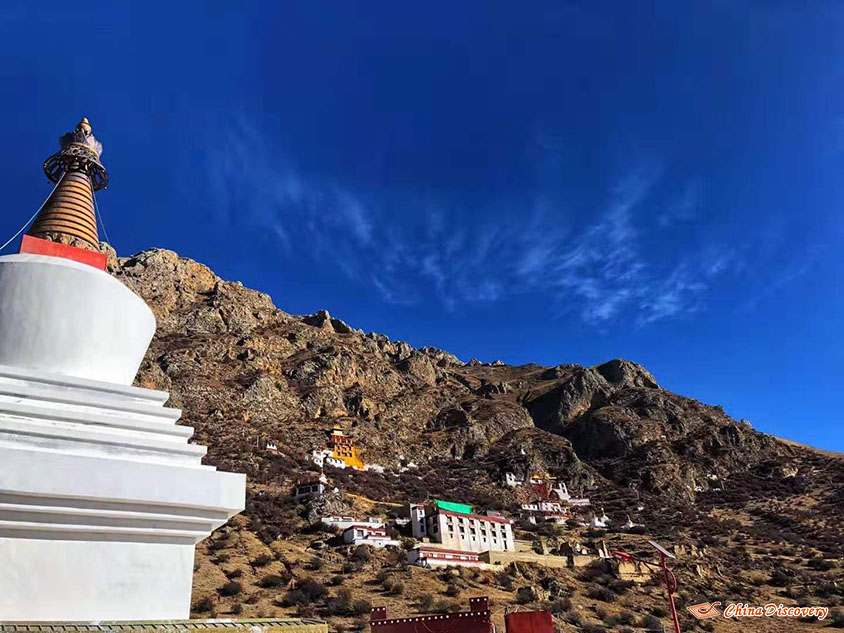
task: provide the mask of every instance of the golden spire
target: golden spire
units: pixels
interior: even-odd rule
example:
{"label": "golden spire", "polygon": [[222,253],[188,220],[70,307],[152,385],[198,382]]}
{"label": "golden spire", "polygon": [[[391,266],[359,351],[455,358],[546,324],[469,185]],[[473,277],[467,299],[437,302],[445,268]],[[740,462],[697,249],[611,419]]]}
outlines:
{"label": "golden spire", "polygon": [[108,183],[108,173],[100,161],[103,146],[95,138],[87,118],[83,118],[74,131],[66,134],[60,138],[60,151],[49,157],[44,164],[44,171],[51,182],[58,183],[50,198],[46,201],[27,234],[38,238],[99,252],[94,192],[106,187]]}

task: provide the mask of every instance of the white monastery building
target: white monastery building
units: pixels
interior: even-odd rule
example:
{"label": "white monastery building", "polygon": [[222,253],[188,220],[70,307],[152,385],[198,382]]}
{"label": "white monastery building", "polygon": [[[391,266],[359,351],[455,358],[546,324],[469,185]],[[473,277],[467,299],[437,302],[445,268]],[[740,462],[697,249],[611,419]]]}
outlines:
{"label": "white monastery building", "polygon": [[358,524],[347,527],[343,533],[343,543],[353,545],[370,545],[376,548],[382,548],[386,546],[399,546],[400,542],[389,537],[384,526],[378,527],[373,527],[366,525],[356,525]]}
{"label": "white monastery building", "polygon": [[407,557],[408,563],[413,565],[432,568],[437,567],[447,567],[451,566],[485,568],[489,566],[481,560],[480,553],[448,549],[431,545],[421,545],[408,552]]}
{"label": "white monastery building", "polygon": [[374,528],[384,528],[386,523],[377,517],[368,517],[365,521],[351,516],[326,516],[321,518],[321,522],[326,526],[333,527],[343,530],[354,525],[364,526]]}
{"label": "white monastery building", "polygon": [[299,479],[296,484],[294,490],[294,500],[298,501],[321,497],[326,492],[328,480],[323,473],[318,477],[308,477]]}
{"label": "white monastery building", "polygon": [[537,501],[527,504],[522,504],[521,509],[521,515],[531,523],[546,522],[561,524],[565,523],[569,516],[567,509],[561,503],[549,501]]}
{"label": "white monastery building", "polygon": [[470,506],[438,500],[429,506],[421,505],[411,505],[410,509],[413,537],[420,539],[428,538],[432,542],[439,543],[442,547],[466,552],[509,551],[515,550],[511,520],[493,514],[483,515],[473,514]]}

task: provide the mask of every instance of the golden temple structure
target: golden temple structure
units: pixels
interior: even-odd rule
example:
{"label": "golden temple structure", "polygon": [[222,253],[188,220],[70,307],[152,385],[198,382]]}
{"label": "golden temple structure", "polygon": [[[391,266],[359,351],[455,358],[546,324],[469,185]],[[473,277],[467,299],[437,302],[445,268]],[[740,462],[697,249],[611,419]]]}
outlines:
{"label": "golden temple structure", "polygon": [[332,448],[332,457],[342,461],[349,467],[359,470],[363,470],[365,464],[358,454],[357,450],[351,437],[346,436],[342,428],[339,424],[335,424],[330,435],[330,439]]}

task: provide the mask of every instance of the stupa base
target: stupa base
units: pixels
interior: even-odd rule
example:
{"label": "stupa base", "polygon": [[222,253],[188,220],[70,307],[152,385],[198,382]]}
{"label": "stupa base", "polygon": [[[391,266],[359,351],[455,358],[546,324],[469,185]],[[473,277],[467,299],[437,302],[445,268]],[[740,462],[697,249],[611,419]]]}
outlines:
{"label": "stupa base", "polygon": [[192,429],[174,424],[181,412],[163,407],[167,393],[0,365],[0,621],[90,621],[188,618],[195,545],[244,507],[245,475],[221,472],[200,463],[205,448],[188,442]]}
{"label": "stupa base", "polygon": [[143,618],[158,619],[189,613],[194,552],[194,545],[84,541],[0,538],[0,569],[4,570],[1,584],[6,595],[0,599],[0,624],[9,618],[16,619],[26,614],[32,619],[42,620],[69,619],[90,619],[95,612],[101,620],[117,620],[144,614]]}

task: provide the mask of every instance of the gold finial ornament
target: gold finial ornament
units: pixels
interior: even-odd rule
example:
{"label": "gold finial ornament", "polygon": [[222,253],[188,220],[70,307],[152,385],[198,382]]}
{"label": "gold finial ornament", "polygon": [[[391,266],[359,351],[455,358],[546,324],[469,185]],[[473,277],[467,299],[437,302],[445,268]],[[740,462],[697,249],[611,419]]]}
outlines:
{"label": "gold finial ornament", "polygon": [[46,202],[27,233],[31,236],[99,252],[99,245],[94,197],[94,192],[106,188],[110,176],[100,161],[102,145],[93,134],[88,118],[83,118],[73,131],[62,136],[59,141],[60,150],[45,161],[43,168],[48,179],[58,185]]}

